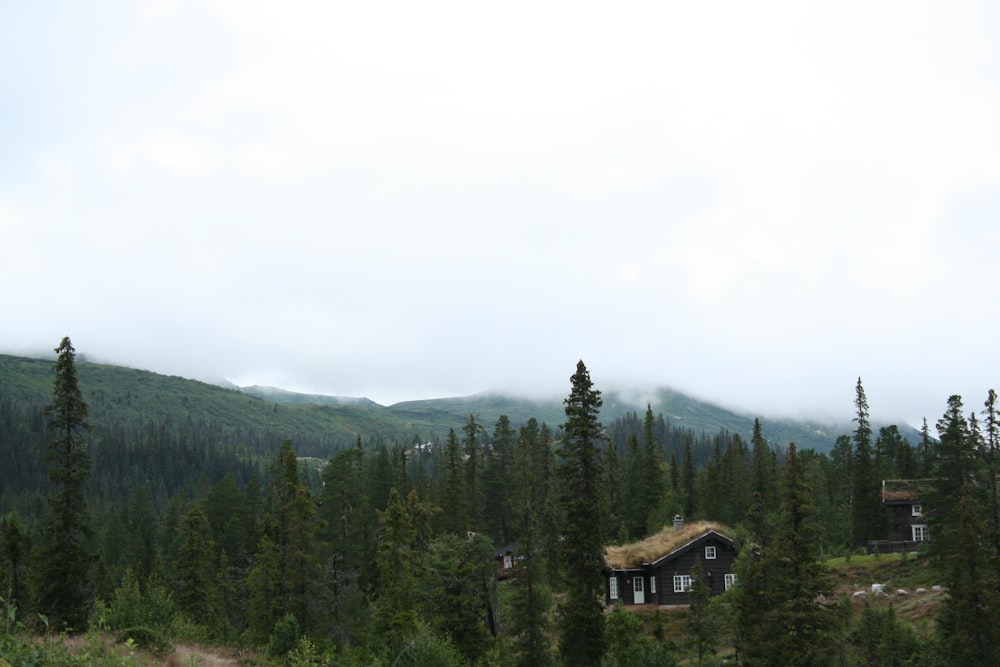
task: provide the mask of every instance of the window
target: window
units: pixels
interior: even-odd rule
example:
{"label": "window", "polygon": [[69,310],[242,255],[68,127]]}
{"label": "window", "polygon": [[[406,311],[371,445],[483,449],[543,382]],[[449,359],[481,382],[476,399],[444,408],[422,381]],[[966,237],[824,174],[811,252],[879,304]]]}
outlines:
{"label": "window", "polygon": [[611,576],[609,579],[609,600],[618,600],[618,581],[616,576]]}
{"label": "window", "polygon": [[675,593],[681,593],[685,592],[691,588],[691,579],[690,575],[675,575],[673,578],[673,589]]}
{"label": "window", "polygon": [[726,573],[724,576],[724,580],[725,590],[729,590],[736,582],[736,574],[732,573]]}
{"label": "window", "polygon": [[926,525],[913,525],[912,528],[913,541],[921,542],[929,540],[929,533]]}
{"label": "window", "polygon": [[716,559],[716,546],[705,546],[705,559]]}
{"label": "window", "polygon": [[650,577],[650,593],[655,595],[656,591],[656,575],[654,575]]}
{"label": "window", "polygon": [[915,504],[911,506],[911,516],[922,516],[922,506],[919,504]]}

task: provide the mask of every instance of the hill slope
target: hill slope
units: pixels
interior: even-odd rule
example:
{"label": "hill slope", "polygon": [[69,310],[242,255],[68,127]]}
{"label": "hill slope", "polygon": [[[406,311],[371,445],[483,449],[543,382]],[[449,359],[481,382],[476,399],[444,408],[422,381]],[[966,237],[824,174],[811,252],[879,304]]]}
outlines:
{"label": "hill slope", "polygon": [[[499,416],[505,413],[516,428],[533,416],[555,428],[564,421],[563,399],[535,400],[488,393],[469,396],[405,402],[386,407],[365,399],[298,394],[274,388],[227,388],[188,379],[110,365],[78,362],[80,385],[95,425],[208,424],[235,442],[257,451],[270,450],[284,438],[291,438],[302,455],[329,456],[334,450],[352,445],[360,433],[365,443],[406,443],[444,438],[449,428],[460,428],[468,414],[474,414],[489,431]],[[647,402],[673,426],[710,436],[724,429],[750,440],[753,418],[662,387],[645,398],[613,390],[605,391],[601,418],[605,425],[631,412],[644,413]],[[0,400],[42,406],[51,399],[52,361],[0,354]],[[762,419],[764,437],[779,447],[794,441],[799,447],[830,451],[838,434],[852,432],[852,423],[828,427],[787,420]],[[907,427],[900,428],[913,443],[919,434]]]}

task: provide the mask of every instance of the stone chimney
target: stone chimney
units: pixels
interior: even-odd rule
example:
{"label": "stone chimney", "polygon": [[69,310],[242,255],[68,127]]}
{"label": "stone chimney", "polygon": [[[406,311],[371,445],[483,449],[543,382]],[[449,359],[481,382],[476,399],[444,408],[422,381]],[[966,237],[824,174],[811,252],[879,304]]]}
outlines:
{"label": "stone chimney", "polygon": [[678,514],[673,516],[673,528],[675,532],[682,530],[684,526],[684,521],[681,515]]}

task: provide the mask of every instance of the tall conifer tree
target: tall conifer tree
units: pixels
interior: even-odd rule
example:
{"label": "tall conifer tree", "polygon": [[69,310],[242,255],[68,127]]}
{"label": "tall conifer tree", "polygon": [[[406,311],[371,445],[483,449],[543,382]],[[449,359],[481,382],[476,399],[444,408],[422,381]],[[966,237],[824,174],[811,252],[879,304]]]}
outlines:
{"label": "tall conifer tree", "polygon": [[950,592],[938,617],[938,629],[947,665],[1000,664],[1000,633],[995,622],[1000,610],[998,563],[990,533],[989,495],[985,469],[978,457],[977,447],[979,436],[974,414],[966,421],[961,396],[954,395],[949,398],[947,410],[937,424],[939,439],[934,445],[935,467],[928,503],[935,511],[928,516],[932,537],[931,554],[946,573],[946,584]]}
{"label": "tall conifer tree", "polygon": [[517,553],[519,572],[511,581],[511,596],[518,611],[509,620],[515,664],[521,667],[544,667],[552,664],[553,659],[548,636],[549,613],[553,597],[544,582],[546,569],[544,543],[546,517],[551,516],[548,472],[543,462],[545,455],[538,450],[548,444],[541,442],[537,420],[532,417],[522,429],[514,450],[514,467],[512,513],[518,542]]}
{"label": "tall conifer tree", "polygon": [[91,470],[91,459],[86,450],[87,438],[91,427],[87,420],[88,409],[78,385],[74,349],[69,338],[65,336],[57,349],[53,401],[46,409],[48,427],[55,435],[48,445],[46,460],[50,465],[49,476],[53,484],[49,500],[49,512],[43,524],[38,584],[41,610],[47,614],[55,627],[67,627],[79,630],[84,628],[91,603],[91,578],[94,559],[91,542],[93,532],[86,497],[86,486]]}
{"label": "tall conifer tree", "polygon": [[736,602],[738,647],[743,665],[769,667],[776,665],[808,667],[837,664],[835,650],[839,620],[832,611],[817,601],[832,588],[829,573],[817,559],[818,529],[810,489],[805,483],[803,465],[792,443],[786,456],[777,523],[763,545],[742,555],[738,572],[740,581]]}
{"label": "tall conifer tree", "polygon": [[856,386],[855,406],[857,411],[854,420],[857,424],[853,436],[855,473],[853,478],[855,485],[853,492],[853,541],[855,545],[860,545],[871,539],[877,539],[884,533],[885,517],[879,494],[880,483],[873,453],[872,434],[869,418],[869,406],[860,376]]}
{"label": "tall conifer tree", "polygon": [[488,452],[484,462],[483,483],[484,495],[488,500],[484,505],[485,529],[494,541],[500,544],[506,544],[510,539],[511,533],[510,500],[513,482],[512,478],[513,456],[515,446],[516,434],[507,415],[500,415],[496,423]]}
{"label": "tall conifer tree", "polygon": [[603,428],[598,418],[602,400],[600,392],[594,389],[587,367],[580,361],[571,379],[572,390],[565,402],[566,420],[559,452],[562,462],[560,473],[563,484],[561,500],[565,514],[563,525],[562,560],[566,574],[567,590],[559,615],[560,640],[559,647],[562,660],[568,666],[579,667],[599,664],[605,650],[603,606],[604,576],[603,540],[607,516],[601,457],[604,439]]}

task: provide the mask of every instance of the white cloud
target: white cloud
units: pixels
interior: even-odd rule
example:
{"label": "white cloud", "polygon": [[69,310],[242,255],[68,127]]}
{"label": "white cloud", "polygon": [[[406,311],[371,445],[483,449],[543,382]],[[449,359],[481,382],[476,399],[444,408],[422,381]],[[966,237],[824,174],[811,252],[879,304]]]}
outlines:
{"label": "white cloud", "polygon": [[[456,3],[154,2],[74,16],[60,52],[43,54],[30,35],[46,21],[28,20],[15,54],[31,76],[17,78],[20,129],[0,162],[1,273],[25,288],[0,305],[16,304],[32,335],[56,326],[33,308],[54,285],[72,283],[88,296],[67,318],[109,357],[128,354],[210,374],[246,375],[241,363],[333,393],[466,392],[499,384],[563,386],[577,357],[616,378],[663,382],[762,410],[850,401],[856,375],[870,375],[905,407],[922,383],[931,401],[943,403],[948,382],[984,383],[997,369],[975,352],[998,330],[987,304],[1000,188],[1000,52],[990,31],[998,11],[988,4],[947,6],[930,3],[509,3],[499,7]],[[964,325],[937,331],[955,311]],[[41,76],[52,94],[26,85]],[[311,350],[321,340],[325,360]]]}

